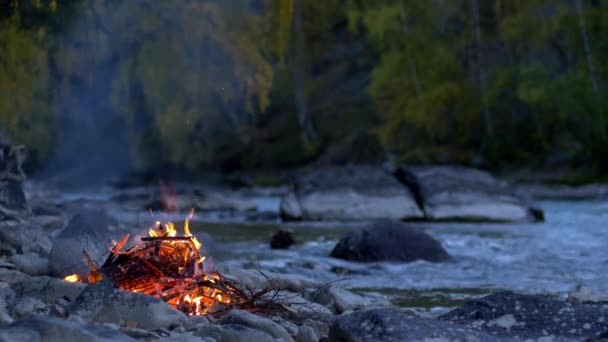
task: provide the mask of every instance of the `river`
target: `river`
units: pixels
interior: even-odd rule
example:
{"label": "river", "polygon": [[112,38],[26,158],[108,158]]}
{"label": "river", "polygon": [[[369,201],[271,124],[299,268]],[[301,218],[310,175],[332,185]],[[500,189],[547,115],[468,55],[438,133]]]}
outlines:
{"label": "river", "polygon": [[[265,224],[237,223],[195,223],[195,230],[208,232],[215,242],[211,252],[216,264],[237,265],[241,267],[305,275],[324,282],[333,282],[368,296],[386,298],[396,305],[433,313],[442,312],[471,298],[478,297],[497,290],[508,289],[524,293],[547,294],[563,297],[578,287],[608,291],[608,202],[568,202],[548,201],[540,203],[546,213],[546,221],[542,223],[495,224],[479,223],[413,223],[424,227],[428,233],[439,239],[450,254],[455,258],[455,262],[436,264],[426,262],[402,263],[387,262],[367,263],[349,262],[328,257],[329,253],[339,238],[360,226],[359,224],[329,223]],[[298,244],[287,250],[271,250],[268,246],[269,237],[280,227],[286,227],[294,231]]]}

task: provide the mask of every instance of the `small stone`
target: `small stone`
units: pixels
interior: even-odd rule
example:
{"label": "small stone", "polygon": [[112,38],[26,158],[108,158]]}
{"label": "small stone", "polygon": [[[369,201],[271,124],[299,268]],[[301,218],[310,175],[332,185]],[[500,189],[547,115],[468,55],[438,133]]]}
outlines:
{"label": "small stone", "polygon": [[276,339],[265,332],[250,328],[245,326],[233,324],[228,324],[224,325],[212,325],[199,328],[194,334],[194,335],[207,338],[211,337],[218,341],[241,342],[250,342],[254,341],[259,342],[276,342]]}
{"label": "small stone", "polygon": [[246,326],[266,333],[276,339],[282,339],[286,342],[293,342],[293,340],[287,331],[280,325],[267,318],[244,311],[240,310],[231,310],[217,322],[221,324],[234,324]]}
{"label": "small stone", "polygon": [[296,342],[315,342],[319,341],[320,337],[321,336],[317,336],[313,328],[307,325],[302,325],[304,326],[301,326],[295,339]]}
{"label": "small stone", "polygon": [[13,314],[17,319],[33,314],[39,314],[43,313],[45,308],[45,304],[39,300],[29,297],[23,297],[18,301],[13,310]]}
{"label": "small stone", "polygon": [[[360,295],[354,293],[333,285],[330,285],[320,288],[307,294],[305,297],[312,301],[325,306],[337,314],[340,314],[346,311],[351,311],[364,308],[369,308],[374,305],[373,301]],[[381,305],[386,306],[388,302],[374,304],[377,306]]]}
{"label": "small stone", "polygon": [[286,249],[293,245],[295,241],[292,231],[282,229],[278,231],[271,237],[270,246],[273,249]]}
{"label": "small stone", "polygon": [[76,321],[37,315],[39,316],[31,316],[17,321],[5,329],[0,332],[0,341],[35,341],[54,342],[71,341],[112,342],[135,342],[136,340],[118,331],[106,327],[96,326]]}

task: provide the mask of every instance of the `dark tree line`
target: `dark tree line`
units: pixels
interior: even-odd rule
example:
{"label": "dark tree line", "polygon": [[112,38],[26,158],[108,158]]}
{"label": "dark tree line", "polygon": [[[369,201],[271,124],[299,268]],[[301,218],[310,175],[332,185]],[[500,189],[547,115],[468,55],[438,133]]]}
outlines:
{"label": "dark tree line", "polygon": [[252,168],[289,167],[316,160],[324,162],[368,161],[382,159],[389,153],[406,162],[456,162],[491,167],[583,167],[599,171],[608,168],[602,154],[608,147],[608,107],[606,89],[608,73],[608,2],[604,0],[430,0],[324,1],[302,0],[192,0],[160,1],[75,0],[62,2],[45,0],[3,0],[0,5],[0,132],[29,145],[34,162],[44,163],[61,147],[62,134],[72,129],[89,130],[88,136],[105,136],[119,130],[128,145],[132,166],[149,170],[165,165],[194,170],[204,167]]}

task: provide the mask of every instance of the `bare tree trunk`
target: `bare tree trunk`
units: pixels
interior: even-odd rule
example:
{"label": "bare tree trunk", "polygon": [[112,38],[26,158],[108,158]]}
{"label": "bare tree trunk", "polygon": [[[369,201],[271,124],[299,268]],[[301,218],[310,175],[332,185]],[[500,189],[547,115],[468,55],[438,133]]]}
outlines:
{"label": "bare tree trunk", "polygon": [[599,92],[598,78],[595,69],[593,62],[589,40],[586,25],[586,23],[583,11],[583,5],[582,0],[574,0],[575,5],[577,12],[579,22],[581,37],[583,42],[587,65],[589,70],[591,80],[593,88],[595,92]]}
{"label": "bare tree trunk", "polygon": [[311,120],[304,88],[305,66],[305,39],[302,18],[302,9],[301,0],[294,0],[294,36],[295,46],[294,71],[294,82],[295,100],[297,111],[298,122],[301,130],[302,140],[305,146],[319,146],[319,139]]}
{"label": "bare tree trunk", "polygon": [[477,45],[477,54],[479,73],[480,92],[482,99],[486,135],[489,137],[493,137],[493,127],[492,116],[488,107],[487,95],[486,76],[484,67],[481,40],[481,30],[479,14],[478,0],[471,0],[471,9],[475,27],[475,34]]}

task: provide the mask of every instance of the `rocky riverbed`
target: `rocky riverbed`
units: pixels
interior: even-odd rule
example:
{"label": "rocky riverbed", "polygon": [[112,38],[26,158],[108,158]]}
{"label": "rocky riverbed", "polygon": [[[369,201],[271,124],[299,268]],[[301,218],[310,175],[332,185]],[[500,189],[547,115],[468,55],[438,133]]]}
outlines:
{"label": "rocky riverbed", "polygon": [[[296,180],[293,187],[235,189],[204,185],[178,185],[173,188],[169,205],[198,209],[191,227],[219,272],[254,289],[281,288],[280,309],[252,312],[234,309],[207,316],[189,316],[158,299],[143,294],[118,290],[107,280],[88,285],[63,281],[63,275],[89,270],[82,256],[83,247],[97,263],[104,258],[111,240],[118,240],[127,232],[135,239],[144,235],[151,222],[158,219],[181,221],[186,212],[166,213],[167,199],[157,188],[95,189],[70,193],[30,182],[26,187],[27,202],[21,190],[21,180],[16,180],[0,202],[3,215],[0,220],[0,341],[124,341],[145,340],[190,341],[599,341],[608,335],[608,254],[604,246],[608,237],[603,225],[606,218],[604,202],[541,202],[546,220],[537,224],[542,212],[526,195],[480,171],[452,167],[400,169],[388,174],[378,169],[344,169],[310,173]],[[365,203],[387,192],[391,198],[382,206]],[[281,242],[271,248],[270,237],[281,228]],[[301,215],[286,215],[289,200]],[[402,223],[394,219],[414,219],[419,222]],[[482,221],[515,221],[511,223],[478,223]]]}

